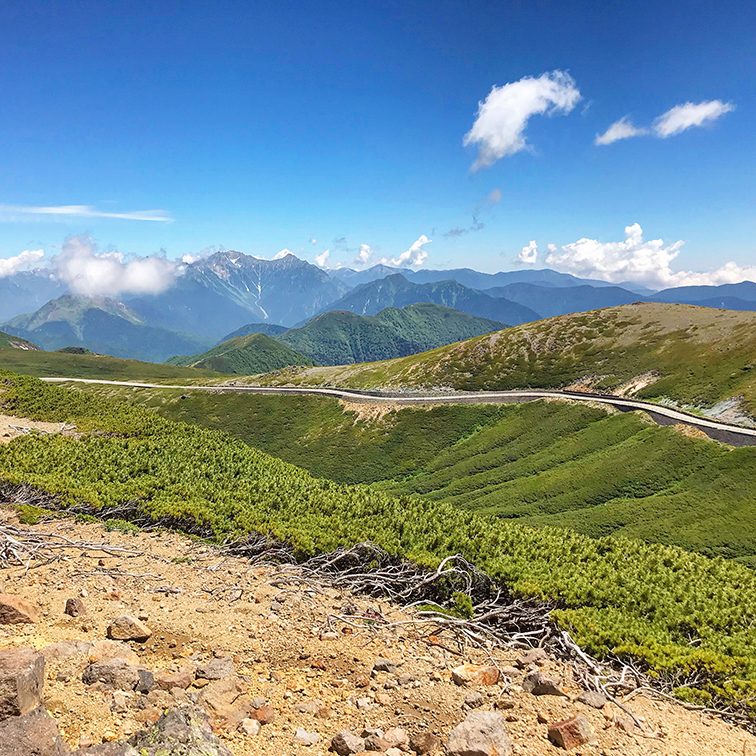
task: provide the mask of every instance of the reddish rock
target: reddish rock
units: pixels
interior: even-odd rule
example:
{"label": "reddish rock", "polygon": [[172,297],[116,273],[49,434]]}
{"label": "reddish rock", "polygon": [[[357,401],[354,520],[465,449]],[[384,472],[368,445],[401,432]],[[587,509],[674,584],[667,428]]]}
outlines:
{"label": "reddish rock", "polygon": [[567,750],[586,744],[592,739],[593,735],[587,719],[581,714],[571,718],[559,721],[550,725],[548,729],[548,736],[550,741],[555,745],[563,748]]}
{"label": "reddish rock", "polygon": [[194,682],[194,673],[193,669],[189,667],[185,667],[174,673],[163,675],[156,679],[156,684],[163,690],[169,691],[176,688],[185,690]]}
{"label": "reddish rock", "polygon": [[363,674],[354,679],[354,684],[356,688],[367,688],[370,684],[370,679],[367,675]]}
{"label": "reddish rock", "polygon": [[5,756],[64,756],[69,750],[60,736],[56,720],[50,716],[43,707],[39,707],[21,716],[17,716],[6,719],[0,723],[0,755]]}
{"label": "reddish rock", "polygon": [[481,666],[469,664],[464,664],[452,670],[452,679],[457,685],[464,686],[474,685],[483,686],[488,686],[496,684],[499,679],[499,672],[497,668],[492,666]]}
{"label": "reddish rock", "polygon": [[441,739],[436,735],[429,733],[417,733],[409,738],[409,745],[410,749],[420,756],[431,753],[440,749],[441,745]]}
{"label": "reddish rock", "polygon": [[[251,717],[263,724],[270,724],[274,722],[276,717],[276,713],[274,709],[267,705],[257,708],[252,711]],[[321,712],[321,709],[317,710]]]}
{"label": "reddish rock", "polygon": [[0,593],[0,624],[24,624],[35,623],[39,621],[39,615],[36,609],[28,602],[18,596]]}
{"label": "reddish rock", "polygon": [[64,611],[65,614],[74,617],[76,617],[87,613],[86,607],[82,599],[77,597],[67,599]]}
{"label": "reddish rock", "polygon": [[[244,686],[239,678],[229,678],[213,682],[202,689],[198,703],[207,711],[217,729],[232,731],[236,730],[243,720],[249,718],[257,718],[250,699],[244,693]],[[260,707],[264,709],[269,707]]]}
{"label": "reddish rock", "polygon": [[0,719],[25,715],[40,705],[43,690],[45,661],[42,655],[29,648],[22,648],[0,651]]}

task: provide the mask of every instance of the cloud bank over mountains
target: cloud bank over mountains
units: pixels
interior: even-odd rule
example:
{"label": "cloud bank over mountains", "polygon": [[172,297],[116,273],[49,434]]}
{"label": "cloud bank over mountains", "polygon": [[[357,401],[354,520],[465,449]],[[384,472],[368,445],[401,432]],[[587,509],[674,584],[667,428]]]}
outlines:
{"label": "cloud bank over mountains", "polygon": [[81,235],[68,238],[63,245],[61,253],[51,260],[52,267],[59,278],[67,284],[73,293],[89,296],[103,295],[114,296],[126,293],[133,294],[157,294],[169,288],[183,269],[178,261],[171,261],[160,255],[137,258],[129,258],[117,251],[101,252],[90,236]]}
{"label": "cloud bank over mountains", "polygon": [[[583,238],[560,247],[553,244],[547,244],[547,253],[544,263],[548,267],[583,278],[591,278],[616,283],[631,281],[657,289],[685,286],[718,285],[756,279],[756,266],[741,267],[736,262],[729,262],[715,270],[703,272],[687,271],[673,271],[671,265],[680,253],[684,242],[680,240],[666,246],[662,240],[644,240],[642,228],[636,223],[625,228],[625,240],[618,242],[601,242],[595,239]],[[515,262],[522,264],[536,264],[538,257],[537,246],[534,240],[518,254]]]}

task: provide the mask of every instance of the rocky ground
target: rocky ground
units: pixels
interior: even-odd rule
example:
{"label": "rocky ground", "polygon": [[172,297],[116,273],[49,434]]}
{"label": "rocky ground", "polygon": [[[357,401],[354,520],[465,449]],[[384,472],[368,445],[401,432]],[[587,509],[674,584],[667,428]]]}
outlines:
{"label": "rocky ground", "polygon": [[[61,547],[39,550],[27,567],[5,564],[0,576],[0,756],[51,756],[73,751],[91,756],[148,754],[220,756],[385,752],[389,756],[418,753],[482,756],[570,754],[615,756],[726,754],[756,756],[756,738],[713,717],[684,709],[675,703],[638,694],[626,702],[644,729],[614,704],[590,699],[573,682],[572,670],[538,652],[497,650],[490,654],[457,646],[452,638],[412,622],[412,616],[389,603],[363,599],[314,581],[301,582],[289,568],[251,566],[245,560],[227,557],[203,543],[170,533],[122,532],[66,519],[26,527],[27,534],[57,533],[38,541]],[[18,523],[12,511],[5,511],[0,518],[6,537]]]}

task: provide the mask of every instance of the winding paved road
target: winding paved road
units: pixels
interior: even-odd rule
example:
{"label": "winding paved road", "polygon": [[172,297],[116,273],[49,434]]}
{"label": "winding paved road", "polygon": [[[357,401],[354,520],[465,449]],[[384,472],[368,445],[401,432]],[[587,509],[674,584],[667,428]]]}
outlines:
{"label": "winding paved road", "polygon": [[644,401],[584,392],[533,389],[493,392],[454,392],[432,395],[363,391],[332,388],[280,387],[258,387],[229,385],[215,386],[190,386],[155,384],[80,378],[48,377],[40,380],[56,383],[74,382],[154,389],[179,389],[183,391],[208,391],[231,393],[318,395],[338,398],[348,402],[377,403],[385,401],[402,405],[468,403],[520,403],[546,398],[596,402],[611,405],[624,412],[643,410],[659,425],[683,424],[700,429],[710,437],[733,446],[756,446],[756,429],[749,428],[697,416],[683,411]]}

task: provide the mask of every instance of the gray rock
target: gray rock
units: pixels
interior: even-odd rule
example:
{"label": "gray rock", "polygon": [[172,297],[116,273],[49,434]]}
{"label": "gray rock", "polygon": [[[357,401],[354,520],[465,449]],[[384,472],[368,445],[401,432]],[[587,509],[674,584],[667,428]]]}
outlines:
{"label": "gray rock", "polygon": [[43,656],[30,648],[20,648],[0,651],[0,719],[25,715],[37,707],[41,702],[44,679],[45,660]]}
{"label": "gray rock", "polygon": [[541,664],[548,660],[548,655],[541,647],[536,647],[524,652],[518,657],[514,663],[516,667],[523,669],[532,664]]}
{"label": "gray rock", "polygon": [[116,742],[114,741],[85,748],[75,751],[72,756],[139,756],[136,750],[126,742]]}
{"label": "gray rock", "polygon": [[67,599],[65,607],[64,613],[72,617],[76,617],[87,613],[86,607],[82,599],[77,597]]}
{"label": "gray rock", "polygon": [[566,693],[559,687],[557,682],[539,672],[531,672],[523,678],[522,687],[524,691],[537,696],[546,695],[561,696],[568,697]]}
{"label": "gray rock", "polygon": [[513,751],[503,716],[497,712],[477,712],[471,714],[451,732],[447,745],[447,756],[511,756]]}
{"label": "gray rock", "polygon": [[155,679],[153,673],[146,669],[139,668],[137,672],[139,676],[139,681],[134,689],[140,693],[149,693],[155,685]]}
{"label": "gray rock", "polygon": [[577,700],[582,703],[597,709],[603,708],[607,704],[607,699],[604,694],[596,691],[583,691],[580,695]]}
{"label": "gray rock", "polygon": [[294,737],[295,741],[301,744],[309,746],[314,745],[320,741],[320,735],[317,733],[311,733],[301,728],[297,728]]}
{"label": "gray rock", "polygon": [[397,663],[391,660],[379,657],[375,660],[374,667],[374,671],[379,672],[395,673],[397,669]]}
{"label": "gray rock", "polygon": [[255,697],[251,699],[251,705],[253,709],[258,709],[266,705],[266,699],[259,697]]}
{"label": "gray rock", "polygon": [[71,756],[139,756],[136,750],[126,742],[116,742],[114,741],[81,749],[74,752]]}
{"label": "gray rock", "polygon": [[254,736],[258,735],[262,727],[259,721],[250,718],[243,719],[238,728],[239,732],[248,736]]}
{"label": "gray rock", "polygon": [[222,657],[213,659],[206,664],[198,668],[195,677],[210,680],[217,680],[229,677],[234,676],[236,672],[231,658],[227,657]]}
{"label": "gray rock", "polygon": [[127,742],[142,756],[232,756],[232,752],[212,733],[208,716],[201,710],[194,707],[184,707],[170,710],[162,716],[149,728],[133,735]]}
{"label": "gray rock", "polygon": [[94,662],[88,665],[81,678],[85,684],[90,685],[100,682],[109,689],[126,691],[135,689],[141,682],[140,669],[120,658],[115,658],[105,662]]}
{"label": "gray rock", "polygon": [[47,712],[43,707],[38,707],[23,715],[7,718],[0,725],[0,755],[5,756],[62,756],[69,753],[68,749],[59,734],[57,723]]}
{"label": "gray rock", "polygon": [[351,754],[362,753],[365,749],[365,741],[347,730],[343,730],[333,737],[331,743],[331,749],[341,756],[351,756]]}
{"label": "gray rock", "polygon": [[472,692],[467,695],[464,700],[464,705],[472,709],[480,708],[484,703],[484,699],[481,693],[477,692]]}

